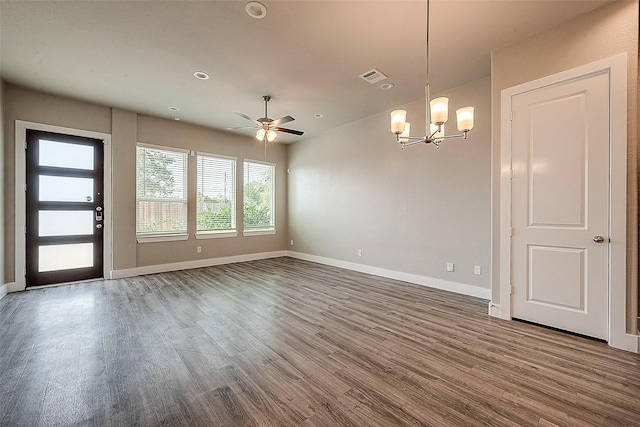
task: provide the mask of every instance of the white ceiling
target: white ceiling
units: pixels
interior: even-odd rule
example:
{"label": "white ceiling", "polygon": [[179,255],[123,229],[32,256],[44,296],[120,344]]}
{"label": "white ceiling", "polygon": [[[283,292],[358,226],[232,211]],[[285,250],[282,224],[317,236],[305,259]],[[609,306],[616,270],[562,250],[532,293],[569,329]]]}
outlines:
{"label": "white ceiling", "polygon": [[[291,114],[296,120],[284,126],[305,131],[305,137],[424,98],[426,71],[426,9],[424,1],[263,0],[268,12],[264,19],[250,18],[245,11],[246,1],[1,1],[0,6],[0,74],[5,81],[43,91],[166,118],[178,117],[186,121],[220,129],[251,124],[233,113],[239,111],[256,118],[263,116],[262,95],[272,95],[268,115],[273,118]],[[612,1],[474,0],[431,0],[431,84],[433,93],[481,78],[490,74],[490,50],[556,25]],[[374,67],[383,72],[396,87],[386,91],[357,77]],[[195,79],[193,71],[204,70],[212,77],[205,81]],[[301,137],[285,135],[281,142],[297,141]],[[169,105],[181,108],[177,114],[168,110]],[[324,113],[323,119],[314,118],[315,113]],[[250,136],[252,131],[236,131]]]}

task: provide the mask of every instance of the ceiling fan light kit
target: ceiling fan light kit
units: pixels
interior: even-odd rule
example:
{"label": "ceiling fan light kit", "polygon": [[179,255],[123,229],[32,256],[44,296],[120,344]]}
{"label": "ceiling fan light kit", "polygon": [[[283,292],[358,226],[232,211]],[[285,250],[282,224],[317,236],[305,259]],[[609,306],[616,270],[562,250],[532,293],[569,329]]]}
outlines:
{"label": "ceiling fan light kit", "polygon": [[273,142],[277,137],[277,132],[289,133],[300,136],[305,132],[296,130],[280,127],[281,124],[296,120],[290,116],[284,116],[275,120],[268,117],[268,103],[272,97],[266,95],[262,97],[265,104],[265,112],[264,117],[258,119],[254,119],[245,114],[236,112],[236,114],[254,123],[254,126],[232,127],[226,128],[232,130],[257,128],[255,136],[257,140],[267,142]]}
{"label": "ceiling fan light kit", "polygon": [[444,125],[448,120],[448,107],[449,99],[446,97],[439,97],[429,101],[430,97],[429,75],[430,67],[430,51],[429,47],[430,29],[430,1],[426,0],[426,18],[427,24],[426,47],[427,69],[425,92],[427,135],[419,137],[410,136],[410,124],[406,119],[407,111],[398,109],[391,112],[391,132],[396,135],[396,140],[400,145],[402,149],[409,146],[423,143],[432,144],[438,148],[445,139],[456,138],[460,138],[467,139],[468,132],[473,129],[474,123],[474,108],[469,106],[461,108],[456,111],[458,131],[462,133],[451,135],[445,135]]}

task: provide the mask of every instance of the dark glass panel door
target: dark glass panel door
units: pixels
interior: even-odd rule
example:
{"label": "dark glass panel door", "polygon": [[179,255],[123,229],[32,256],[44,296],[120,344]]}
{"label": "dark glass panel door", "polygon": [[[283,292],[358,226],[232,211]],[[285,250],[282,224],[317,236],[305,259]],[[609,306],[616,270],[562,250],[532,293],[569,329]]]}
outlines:
{"label": "dark glass panel door", "polygon": [[26,199],[26,278],[27,286],[44,285],[103,277],[103,141],[94,139],[39,131],[27,130]]}

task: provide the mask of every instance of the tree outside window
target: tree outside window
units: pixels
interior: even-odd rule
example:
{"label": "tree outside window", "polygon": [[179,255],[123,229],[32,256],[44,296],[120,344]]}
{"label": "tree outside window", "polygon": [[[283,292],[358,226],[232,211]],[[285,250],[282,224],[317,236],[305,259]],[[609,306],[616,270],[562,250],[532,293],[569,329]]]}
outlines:
{"label": "tree outside window", "polygon": [[215,233],[225,231],[235,231],[236,223],[235,191],[236,159],[219,156],[207,155],[198,153],[197,160],[197,233]]}
{"label": "tree outside window", "polygon": [[148,146],[140,144],[137,146],[136,165],[136,196],[137,202],[136,229],[137,235],[152,234],[165,234],[186,233],[187,229],[186,217],[187,213],[186,186],[187,154],[183,151]]}
{"label": "tree outside window", "polygon": [[244,230],[271,230],[275,228],[274,213],[274,185],[275,165],[272,164],[244,161]]}

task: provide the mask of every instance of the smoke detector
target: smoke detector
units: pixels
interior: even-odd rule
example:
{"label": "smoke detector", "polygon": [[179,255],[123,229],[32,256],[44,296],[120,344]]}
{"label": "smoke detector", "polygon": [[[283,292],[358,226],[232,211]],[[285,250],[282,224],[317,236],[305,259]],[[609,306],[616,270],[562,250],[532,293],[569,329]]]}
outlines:
{"label": "smoke detector", "polygon": [[265,6],[261,3],[256,1],[252,1],[246,4],[245,9],[248,15],[253,18],[258,19],[264,18],[267,14],[267,10]]}

